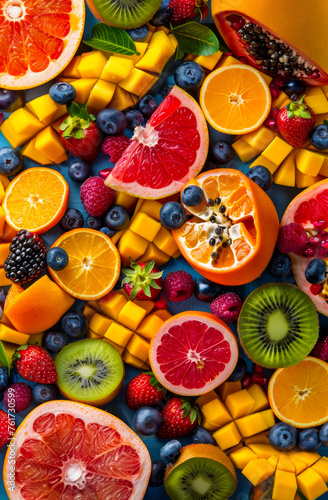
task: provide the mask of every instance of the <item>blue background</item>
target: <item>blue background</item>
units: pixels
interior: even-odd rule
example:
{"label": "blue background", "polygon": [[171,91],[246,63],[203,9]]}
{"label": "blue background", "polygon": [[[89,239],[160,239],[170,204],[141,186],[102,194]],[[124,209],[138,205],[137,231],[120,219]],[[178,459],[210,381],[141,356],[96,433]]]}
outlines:
{"label": "blue background", "polygon": [[[113,401],[103,408],[109,412],[120,418],[132,427],[134,412],[125,405],[125,388],[128,381],[141,372],[126,364],[126,375],[123,390]],[[288,204],[298,193],[299,189],[273,185],[267,193],[273,199],[280,219]],[[55,168],[63,175],[68,182],[70,187],[69,207],[78,209],[87,217],[80,201],[79,190],[79,185],[71,181],[67,174],[67,163]],[[189,300],[174,304],[169,302],[169,309],[173,314],[188,310],[210,311],[209,306],[192,297]],[[244,286],[233,288],[243,300],[255,289],[265,283],[280,280],[273,278],[269,273],[264,272],[261,277],[251,283]],[[181,256],[177,261],[172,259],[164,266],[164,276],[172,271],[183,269],[191,273],[195,280],[200,277]],[[146,445],[153,460],[159,459],[160,448],[166,441],[151,436],[142,438]],[[247,500],[250,487],[250,483],[238,471],[238,488],[232,498],[234,500]],[[144,500],[153,500],[155,496],[159,500],[169,499],[162,487],[160,488],[148,488]],[[26,100],[28,101],[47,92],[52,83],[48,83],[36,89],[26,91]],[[110,166],[107,156],[101,153],[93,167],[93,174],[97,175],[100,170]],[[42,237],[48,247],[62,232],[61,228],[56,226]],[[86,22],[84,38],[88,39],[91,35],[91,29],[96,20],[87,8]],[[248,164],[243,164],[236,156],[227,166],[237,168],[245,173],[248,171]],[[23,419],[35,406],[31,405],[29,409],[16,415],[16,427],[20,424]],[[216,140],[224,136],[209,128],[211,140]],[[1,481],[0,488],[0,500],[9,499]],[[328,319],[320,315],[320,325],[324,328],[328,327]],[[24,164],[25,169],[39,165],[27,159]],[[10,145],[0,132],[0,147]],[[290,273],[282,281],[289,283],[295,283]],[[5,447],[0,453],[0,460],[2,465],[6,450]],[[318,451],[324,455],[328,455],[328,448],[323,447]],[[181,440],[183,444],[191,443],[190,437]],[[91,50],[82,44],[79,52]],[[166,69],[167,76],[174,68],[174,64]],[[13,382],[20,379],[13,370]],[[225,140],[232,142],[233,136],[225,136]],[[236,325],[232,323],[231,327],[237,336]],[[166,76],[161,79],[160,85],[164,85]],[[328,493],[321,498],[328,500]],[[1,402],[0,408],[4,408]]]}

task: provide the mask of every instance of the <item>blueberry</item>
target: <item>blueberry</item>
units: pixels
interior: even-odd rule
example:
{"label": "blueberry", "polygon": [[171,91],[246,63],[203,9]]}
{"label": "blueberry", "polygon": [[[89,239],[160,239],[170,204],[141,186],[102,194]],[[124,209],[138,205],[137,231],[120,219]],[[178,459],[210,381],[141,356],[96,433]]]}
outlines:
{"label": "blueberry", "polygon": [[163,99],[170,93],[174,86],[175,85],[165,85],[161,92],[161,96]]}
{"label": "blueberry", "polygon": [[89,228],[96,230],[100,230],[102,226],[102,220],[99,218],[88,215],[86,221],[86,226]]}
{"label": "blueberry", "polygon": [[83,160],[74,160],[70,165],[68,169],[68,174],[71,179],[75,182],[80,183],[82,183],[90,176],[91,172],[91,168],[89,164]]}
{"label": "blueberry", "polygon": [[110,238],[112,238],[116,233],[117,232],[112,230],[108,227],[103,227],[100,229],[100,233],[101,232],[105,234]]}
{"label": "blueberry", "polygon": [[210,145],[210,154],[214,162],[215,162],[220,165],[224,165],[228,163],[232,159],[234,155],[234,151],[230,143],[227,142],[222,140],[219,140]]}
{"label": "blueberry", "polygon": [[21,170],[23,166],[22,157],[20,152],[15,149],[11,147],[2,147],[0,150],[0,173],[6,176],[10,176],[18,174]]}
{"label": "blueberry", "polygon": [[145,42],[148,36],[149,32],[149,27],[145,24],[137,28],[131,29],[126,30],[134,42]]}
{"label": "blueberry", "polygon": [[88,328],[88,322],[84,314],[80,312],[75,310],[76,311],[70,311],[64,314],[61,320],[62,329],[69,337],[74,338],[79,338],[85,335]]}
{"label": "blueberry", "polygon": [[162,26],[166,24],[171,20],[172,14],[172,9],[169,7],[160,7],[150,22],[150,24],[151,24],[155,26]]}
{"label": "blueberry", "polygon": [[217,169],[218,167],[217,165],[212,162],[208,160],[206,160],[205,164],[202,169],[201,173]]}
{"label": "blueberry", "polygon": [[124,132],[127,126],[127,122],[125,116],[121,111],[114,109],[110,108],[106,108],[98,113],[97,117],[96,122],[100,130],[105,134],[114,135],[118,135]]}
{"label": "blueberry", "polygon": [[46,384],[38,383],[33,387],[32,392],[32,396],[34,403],[38,405],[46,402],[56,400],[58,397],[58,390],[55,384]]}
{"label": "blueberry", "polygon": [[181,227],[185,223],[187,219],[187,215],[182,205],[178,202],[172,202],[168,202],[163,205],[160,210],[160,218],[161,222],[166,228],[171,229],[177,229]]}
{"label": "blueberry", "polygon": [[198,186],[194,185],[191,184],[184,189],[182,193],[181,199],[184,204],[188,207],[194,207],[200,204],[204,199],[204,193],[202,189]]}
{"label": "blueberry", "polygon": [[64,269],[67,265],[69,261],[69,258],[67,252],[63,249],[59,247],[54,247],[50,249],[49,249],[46,255],[46,260],[47,264],[50,268],[51,269],[55,271],[60,271]]}
{"label": "blueberry", "polygon": [[140,101],[138,105],[139,111],[146,117],[150,117],[153,113],[158,107],[158,103],[153,96],[152,96],[148,94],[143,97]]}
{"label": "blueberry", "polygon": [[15,91],[7,89],[0,89],[0,110],[10,112],[15,110],[13,109],[12,109],[19,97],[19,96]]}
{"label": "blueberry", "polygon": [[10,376],[8,370],[8,368],[4,366],[0,366],[0,391],[4,391],[9,385],[10,383]]}
{"label": "blueberry", "polygon": [[149,486],[152,487],[159,487],[163,485],[164,481],[165,474],[166,468],[166,464],[161,460],[154,460],[156,461],[152,461],[151,469],[151,473],[149,481]]}
{"label": "blueberry", "polygon": [[305,270],[305,278],[309,283],[314,284],[320,284],[324,282],[326,278],[327,272],[327,266],[326,261],[322,259],[317,258],[310,261]]}
{"label": "blueberry", "polygon": [[247,173],[248,178],[250,179],[257,184],[265,191],[266,191],[271,187],[273,180],[272,174],[271,173],[266,167],[258,165],[250,169]]}
{"label": "blueberry", "polygon": [[75,229],[83,227],[84,223],[84,219],[82,213],[78,210],[73,208],[69,208],[66,212],[60,222],[62,229],[69,231]]}
{"label": "blueberry", "polygon": [[328,121],[327,124],[322,124],[315,127],[312,131],[310,137],[310,141],[313,147],[314,147],[319,150],[324,150],[328,149]]}
{"label": "blueberry", "polygon": [[56,103],[62,105],[69,103],[75,99],[76,97],[76,91],[74,87],[69,83],[63,82],[58,82],[53,85],[49,90],[49,94],[52,100]]}
{"label": "blueberry", "polygon": [[66,336],[63,332],[51,331],[45,332],[42,338],[42,345],[48,352],[53,353],[57,353],[61,351],[67,344],[68,340]]}
{"label": "blueberry", "polygon": [[211,281],[205,278],[200,278],[196,283],[194,293],[197,299],[203,302],[209,303],[213,301],[222,291],[222,286]]}
{"label": "blueberry", "polygon": [[275,251],[270,261],[267,269],[270,274],[276,277],[281,277],[289,273],[291,269],[291,261],[288,255],[287,254],[283,254],[278,251]]}
{"label": "blueberry", "polygon": [[284,450],[290,450],[296,446],[297,440],[297,431],[295,427],[287,423],[280,422],[271,427],[269,434],[269,440],[272,446],[273,446],[279,450],[283,451]]}
{"label": "blueberry", "polygon": [[174,463],[177,459],[180,454],[182,446],[180,442],[177,440],[171,440],[166,443],[160,450],[160,456],[162,460],[166,463]]}
{"label": "blueberry", "polygon": [[328,422],[323,425],[322,426],[319,433],[319,437],[322,445],[327,446],[328,446]]}
{"label": "blueberry", "polygon": [[210,432],[203,427],[202,426],[198,426],[192,433],[191,439],[194,444],[210,444],[216,446],[217,444],[215,440],[210,433]]}
{"label": "blueberry", "polygon": [[146,436],[156,434],[160,428],[163,421],[163,417],[159,411],[153,407],[143,406],[137,410],[134,416],[133,423],[136,432],[142,435]]}
{"label": "blueberry", "polygon": [[320,444],[319,430],[315,428],[310,428],[299,431],[299,436],[298,445],[301,450],[308,451],[312,451],[317,450],[320,446],[321,442]]}
{"label": "blueberry", "polygon": [[236,366],[228,379],[229,381],[234,382],[241,380],[246,374],[247,370],[247,364],[245,360],[240,356],[239,357]]}
{"label": "blueberry", "polygon": [[115,231],[119,231],[125,228],[129,223],[130,218],[128,213],[125,207],[118,205],[114,205],[108,212],[105,217],[105,223],[111,230]]}
{"label": "blueberry", "polygon": [[292,78],[287,81],[282,85],[281,90],[290,97],[295,94],[299,96],[305,92],[306,90],[306,85],[303,81],[296,78]]}
{"label": "blueberry", "polygon": [[143,124],[144,120],[144,118],[141,112],[137,110],[130,110],[125,113],[125,114],[127,125],[128,128],[134,130],[134,128],[138,126]]}
{"label": "blueberry", "polygon": [[174,78],[176,85],[180,87],[185,90],[193,92],[199,89],[205,77],[204,69],[197,63],[193,61],[188,61],[181,64],[176,70],[174,74]]}

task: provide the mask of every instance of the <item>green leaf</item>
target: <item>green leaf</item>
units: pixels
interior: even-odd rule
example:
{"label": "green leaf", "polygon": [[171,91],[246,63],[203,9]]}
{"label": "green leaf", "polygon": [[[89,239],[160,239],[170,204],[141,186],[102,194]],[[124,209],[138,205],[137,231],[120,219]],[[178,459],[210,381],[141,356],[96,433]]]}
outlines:
{"label": "green leaf", "polygon": [[77,129],[73,131],[73,137],[76,139],[82,139],[84,138],[84,134],[83,129]]}
{"label": "green leaf", "polygon": [[180,48],[182,47],[178,46],[176,53],[176,60],[183,59],[185,54],[185,51]]}
{"label": "green leaf", "polygon": [[135,299],[135,298],[137,295],[140,289],[140,287],[137,283],[133,288],[131,292],[130,297],[131,300]]}
{"label": "green leaf", "polygon": [[142,288],[144,292],[147,297],[151,297],[151,293],[150,288],[148,283],[144,283],[142,286]]}
{"label": "green leaf", "polygon": [[92,36],[90,40],[83,40],[84,43],[95,49],[113,52],[118,54],[131,55],[135,54],[140,55],[137,51],[134,42],[126,31],[120,28],[112,27],[103,23],[96,23],[92,29]]}
{"label": "green leaf", "polygon": [[175,36],[179,44],[179,50],[186,52],[190,54],[201,55],[207,56],[216,53],[219,49],[219,43],[218,39],[211,29],[205,26],[195,22],[189,22],[172,29],[172,32]]}
{"label": "green leaf", "polygon": [[8,358],[7,358],[5,350],[1,341],[0,342],[0,365],[2,366],[6,366],[8,369],[9,375],[10,373],[10,364]]}
{"label": "green leaf", "polygon": [[328,126],[328,120],[325,119],[323,122],[324,125]]}
{"label": "green leaf", "polygon": [[153,260],[149,262],[148,262],[144,268],[144,274],[150,274],[153,269],[155,265],[155,261]]}
{"label": "green leaf", "polygon": [[89,117],[86,106],[84,103],[81,107],[80,116],[80,118],[86,121],[89,121]]}

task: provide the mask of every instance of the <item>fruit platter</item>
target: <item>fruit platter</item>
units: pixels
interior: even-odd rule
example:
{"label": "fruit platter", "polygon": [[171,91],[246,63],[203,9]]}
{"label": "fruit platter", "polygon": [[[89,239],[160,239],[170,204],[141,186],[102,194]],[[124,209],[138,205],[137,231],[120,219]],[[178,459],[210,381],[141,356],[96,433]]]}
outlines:
{"label": "fruit platter", "polygon": [[305,500],[328,499],[328,56],[321,46],[328,29],[328,7],[319,0],[309,2],[292,0],[273,7],[267,0],[129,0],[0,0],[0,458],[3,474],[0,483],[0,500]]}

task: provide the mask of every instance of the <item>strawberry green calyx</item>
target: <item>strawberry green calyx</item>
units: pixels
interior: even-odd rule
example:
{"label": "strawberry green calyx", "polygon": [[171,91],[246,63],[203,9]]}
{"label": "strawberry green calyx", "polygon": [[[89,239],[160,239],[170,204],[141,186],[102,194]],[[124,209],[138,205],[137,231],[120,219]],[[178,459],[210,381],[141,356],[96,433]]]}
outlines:
{"label": "strawberry green calyx", "polygon": [[67,106],[68,115],[60,125],[59,128],[63,132],[62,136],[67,139],[68,138],[73,137],[76,139],[84,139],[84,130],[90,126],[90,122],[95,120],[95,115],[88,114],[86,104],[80,106],[76,103],[72,101],[72,104]]}
{"label": "strawberry green calyx", "polygon": [[152,371],[148,371],[150,372],[146,372],[146,375],[150,375],[149,383],[158,390],[162,392],[163,392],[164,398],[166,394],[166,389],[162,386],[154,375]]}
{"label": "strawberry green calyx", "polygon": [[129,268],[125,268],[121,271],[127,276],[122,280],[122,287],[124,284],[128,284],[133,287],[131,292],[130,299],[133,300],[137,295],[141,288],[147,297],[151,297],[151,288],[160,290],[162,288],[154,281],[162,277],[163,271],[152,272],[155,266],[155,262],[154,260],[146,264],[143,268],[138,264],[130,257],[131,267]]}
{"label": "strawberry green calyx", "polygon": [[180,409],[185,411],[183,413],[183,418],[187,418],[189,416],[191,424],[193,424],[196,420],[197,418],[197,422],[200,426],[201,420],[201,416],[200,409],[197,403],[192,403],[188,400],[184,398],[180,398],[182,403]]}
{"label": "strawberry green calyx", "polygon": [[286,107],[287,111],[287,115],[290,119],[294,117],[308,119],[312,119],[312,117],[309,108],[303,102],[305,96],[302,96],[300,100],[296,101],[290,101],[288,105]]}

